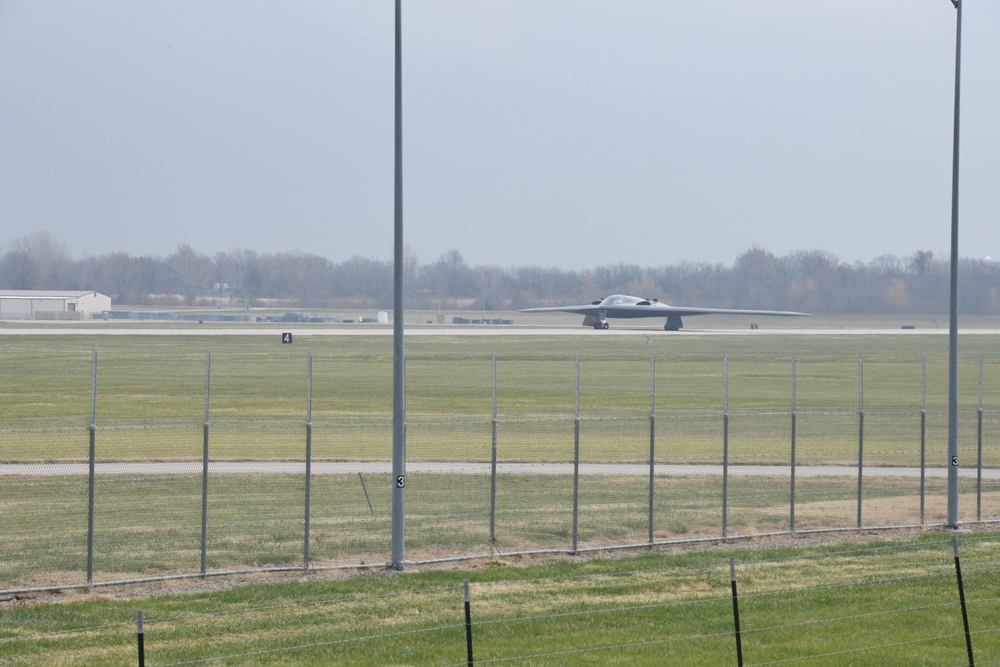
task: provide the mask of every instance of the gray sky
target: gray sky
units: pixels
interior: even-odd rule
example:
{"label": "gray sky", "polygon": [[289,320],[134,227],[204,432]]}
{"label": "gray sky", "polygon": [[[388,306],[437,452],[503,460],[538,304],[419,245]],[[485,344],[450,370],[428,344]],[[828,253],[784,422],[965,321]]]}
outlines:
{"label": "gray sky", "polygon": [[[731,262],[754,244],[779,254],[818,248],[850,261],[929,250],[946,256],[949,248],[955,31],[956,12],[948,0],[403,0],[405,240],[425,264],[454,247],[472,264],[539,265],[579,268],[621,262],[650,266],[688,261]],[[119,250],[165,256],[185,242],[204,254],[241,247],[263,252],[301,249],[339,261],[356,254],[391,259],[393,231],[393,3],[389,0],[92,0],[0,0],[0,249],[30,232],[49,231],[79,257]],[[1000,7],[996,0],[965,0],[963,10],[961,255],[1000,257]]]}

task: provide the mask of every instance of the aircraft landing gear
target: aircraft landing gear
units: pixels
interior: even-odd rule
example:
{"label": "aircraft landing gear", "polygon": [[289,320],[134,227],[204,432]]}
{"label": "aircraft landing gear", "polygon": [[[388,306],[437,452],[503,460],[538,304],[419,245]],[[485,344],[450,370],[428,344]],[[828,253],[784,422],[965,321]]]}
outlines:
{"label": "aircraft landing gear", "polygon": [[609,324],[605,321],[597,321],[592,327],[596,330],[605,330],[609,329]]}
{"label": "aircraft landing gear", "polygon": [[678,316],[668,316],[667,320],[664,326],[664,331],[679,331],[683,326],[681,318]]}

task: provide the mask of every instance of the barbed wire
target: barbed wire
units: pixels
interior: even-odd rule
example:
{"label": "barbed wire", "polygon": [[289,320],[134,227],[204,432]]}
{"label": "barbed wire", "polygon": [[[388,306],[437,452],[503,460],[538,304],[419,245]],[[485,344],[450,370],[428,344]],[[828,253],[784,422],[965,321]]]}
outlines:
{"label": "barbed wire", "polygon": [[861,582],[848,582],[824,585],[806,588],[749,593],[741,593],[741,599],[751,599],[825,591],[854,587],[878,585],[911,581],[929,577],[954,575],[954,570],[937,573],[929,573],[865,580]]}
{"label": "barbed wire", "polygon": [[831,623],[896,614],[905,612],[924,611],[932,609],[957,606],[959,602],[957,601],[910,607],[904,607],[881,611],[818,619],[813,619],[793,623],[755,628],[742,628],[741,632],[745,634],[787,629],[819,624]]}
{"label": "barbed wire", "polygon": [[[477,659],[475,664],[488,664],[526,660],[540,658],[553,657],[593,652],[622,649],[698,640],[709,639],[732,636],[732,632],[701,635],[693,635],[680,638],[672,638],[657,640],[651,640],[603,646],[543,653],[487,659]],[[467,662],[443,666],[446,667],[463,667]]]}
{"label": "barbed wire", "polygon": [[280,610],[293,608],[357,602],[363,602],[388,598],[397,598],[407,595],[419,595],[461,590],[464,586],[458,585],[437,587],[426,589],[412,589],[372,595],[360,596],[347,596],[302,602],[290,603],[232,610],[225,610],[159,618],[147,616],[145,620],[147,624],[165,623],[207,617],[218,617]]}
{"label": "barbed wire", "polygon": [[294,651],[324,647],[366,641],[377,640],[435,632],[445,630],[464,629],[464,624],[459,624],[384,634],[326,641],[300,645],[240,653],[171,663],[162,663],[156,667],[177,667],[182,665],[201,664],[223,660],[227,660]]}
{"label": "barbed wire", "polygon": [[564,612],[552,614],[490,620],[477,620],[475,625],[480,626],[564,618],[596,615],[608,613],[617,613],[658,609],[673,607],[692,606],[707,603],[720,603],[729,602],[729,597],[721,597],[717,598],[707,598],[699,600],[643,605],[597,609],[573,612]]}
{"label": "barbed wire", "polygon": [[763,667],[767,665],[782,664],[801,661],[832,657],[889,648],[894,648],[928,642],[965,637],[964,632],[948,634],[903,641],[886,643],[877,645],[847,649],[819,654],[754,663],[745,663],[745,667]]}
{"label": "barbed wire", "polygon": [[[158,618],[148,618],[146,622],[158,624],[205,618],[260,613],[346,603],[358,603],[403,595],[419,596],[458,591],[461,586],[449,585],[380,594],[340,596],[308,601]],[[464,628],[462,624],[445,624],[432,627],[307,643],[164,664],[163,667],[205,663],[369,641],[405,637]],[[636,605],[622,605],[577,611],[476,621],[475,627],[534,622],[602,614],[631,613],[696,605],[725,603],[729,599],[722,594],[697,600]],[[732,636],[732,630],[722,633],[691,635],[543,653],[498,657],[476,661],[481,664],[509,662]],[[920,605],[745,629],[744,634],[772,632],[815,625],[874,618],[895,614],[909,614],[958,605],[957,600],[939,603]],[[748,664],[757,667],[860,653],[961,637],[961,632],[860,647],[806,656],[801,656]],[[942,576],[942,572],[926,572],[907,576],[889,577],[824,586],[818,586],[757,593],[743,598],[763,597],[778,594],[799,595],[815,591],[911,581],[915,579]],[[619,578],[625,576],[643,576],[651,574],[677,574],[677,568],[639,568],[606,572],[595,572],[578,575],[513,580],[521,584]],[[77,633],[97,632],[128,627],[128,623],[115,623],[5,638],[4,642],[30,640]],[[859,553],[876,555],[899,545],[880,545],[867,549],[848,549],[825,555],[853,556]],[[793,558],[753,560],[754,565],[781,564]],[[717,569],[715,565],[686,568],[688,574]],[[510,585],[512,580],[477,582],[476,586]],[[994,603],[1000,598],[991,597],[969,600],[979,604]],[[998,628],[975,630],[974,635],[995,634]],[[897,550],[926,551],[922,543]],[[936,539],[931,545],[944,542]]]}
{"label": "barbed wire", "polygon": [[92,626],[87,626],[62,630],[55,630],[48,632],[43,632],[24,635],[15,635],[4,637],[0,637],[0,644],[28,640],[42,639],[74,634],[83,634],[97,631],[133,627],[133,623],[128,622],[115,623]]}

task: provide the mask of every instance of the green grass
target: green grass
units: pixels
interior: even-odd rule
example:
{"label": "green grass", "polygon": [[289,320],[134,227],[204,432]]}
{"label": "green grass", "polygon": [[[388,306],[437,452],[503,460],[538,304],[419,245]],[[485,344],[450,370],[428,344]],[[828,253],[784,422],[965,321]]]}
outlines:
{"label": "green grass", "polygon": [[[87,665],[136,664],[135,615],[141,607],[145,618],[146,664],[163,665],[202,661],[212,664],[271,665],[450,665],[466,664],[461,580],[469,579],[476,664],[502,660],[517,664],[574,665],[645,665],[678,664],[697,666],[736,665],[728,557],[735,556],[744,657],[748,665],[795,659],[836,667],[864,664],[912,667],[965,664],[965,644],[949,536],[937,532],[908,539],[860,544],[819,545],[801,537],[802,547],[746,543],[720,544],[687,553],[660,553],[518,565],[515,560],[487,560],[465,569],[244,585],[227,590],[116,597],[101,593],[60,601],[52,597],[6,603],[0,619],[0,652],[5,664]],[[995,598],[1000,579],[1000,535],[983,531],[958,537],[976,659],[984,664],[1000,656],[1000,615]]]}
{"label": "green grass", "polygon": [[[91,401],[92,350],[97,349],[96,426],[110,435],[99,442],[99,459],[187,459],[200,457],[200,431],[205,415],[206,351],[211,353],[209,419],[217,428],[212,453],[218,458],[301,458],[301,443],[280,438],[253,446],[253,432],[272,427],[292,432],[304,428],[307,412],[307,352],[313,356],[312,418],[317,427],[359,425],[371,431],[360,443],[350,434],[319,455],[340,458],[387,458],[392,399],[391,339],[387,337],[298,336],[295,346],[283,346],[268,336],[155,336],[101,335],[97,329],[93,336],[6,336],[0,355],[0,461],[86,460]],[[410,337],[407,342],[407,414],[411,425],[448,423],[447,436],[426,450],[437,458],[465,458],[467,444],[488,438],[492,409],[492,357],[497,356],[497,416],[505,423],[570,420],[576,412],[576,356],[580,357],[580,413],[583,420],[626,419],[640,423],[650,412],[650,354],[656,352],[656,411],[663,420],[702,414],[716,420],[726,406],[733,416],[774,412],[781,429],[791,409],[791,364],[796,359],[796,409],[802,413],[802,428],[809,428],[808,413],[842,412],[850,421],[862,405],[859,358],[864,356],[864,409],[870,413],[905,413],[911,421],[921,408],[921,357],[927,357],[925,406],[936,420],[947,407],[947,340],[941,336],[808,336],[656,337],[652,349],[638,332],[635,337],[459,336]],[[995,340],[991,335],[962,337],[959,398],[966,420],[978,404],[978,362],[984,357],[983,401],[989,417],[995,420],[1000,397]],[[716,433],[685,433],[700,448],[717,440]],[[851,446],[818,442],[819,449],[840,448],[849,459]],[[131,431],[127,445],[114,437],[114,430]],[[612,461],[618,456],[611,445],[600,456]],[[724,358],[728,359],[728,406],[725,394]]]}
{"label": "green grass", "polygon": [[[865,356],[866,392],[881,405],[920,405],[920,356],[928,357],[929,406],[944,405],[939,386],[946,376],[947,340],[942,336],[813,336],[657,337],[652,348],[639,333],[634,337],[574,336],[440,336],[407,338],[408,409],[415,414],[491,414],[491,355],[496,354],[501,412],[528,405],[541,413],[573,411],[574,356],[581,358],[581,407],[585,411],[649,410],[649,354],[656,352],[658,398],[674,409],[722,407],[723,355],[729,356],[731,407],[789,404],[792,354],[797,360],[800,404],[858,406],[858,356]],[[247,408],[259,408],[265,415],[304,417],[307,352],[313,354],[314,414],[387,414],[391,395],[391,339],[387,337],[300,336],[294,346],[284,346],[267,336],[114,336],[97,333],[92,336],[42,336],[6,335],[0,361],[3,380],[2,397],[11,417],[89,416],[92,348],[98,355],[98,418],[161,415],[203,417],[206,352],[211,352],[212,416],[243,415]],[[962,336],[963,394],[976,400],[976,365],[983,354],[988,368],[998,360],[992,336]]]}
{"label": "green grass", "polygon": [[[573,461],[577,356],[580,369],[581,461],[646,462],[649,456],[650,356],[655,353],[657,462],[664,463],[719,463],[723,445],[723,410],[728,407],[730,461],[734,464],[787,463],[790,457],[791,367],[796,358],[797,463],[857,465],[859,408],[865,407],[865,465],[919,465],[921,358],[926,358],[927,462],[939,467],[945,459],[947,339],[936,335],[878,336],[654,336],[652,348],[641,330],[634,336],[413,336],[407,340],[407,444],[409,461],[490,461],[492,443],[493,357],[496,361],[498,454],[500,461]],[[87,461],[93,349],[97,351],[96,450],[98,461],[199,461],[202,456],[206,371],[210,351],[210,455],[213,460],[303,460],[305,447],[307,353],[313,357],[312,449],[315,460],[388,461],[391,456],[391,338],[298,335],[294,345],[281,345],[276,336],[179,336],[105,335],[97,328],[91,336],[30,336],[7,333],[0,354],[0,462]],[[198,572],[200,556],[201,475],[150,477],[109,475],[96,484],[95,577],[98,581]],[[86,480],[21,477],[0,484],[0,511],[10,520],[0,552],[0,589],[82,582],[86,545]],[[304,480],[291,476],[222,476],[210,481],[208,570],[301,566]],[[383,478],[345,475],[315,478],[311,553],[314,565],[377,564],[386,561],[390,487]],[[418,560],[489,552],[489,479],[459,475],[410,475],[408,487],[408,557]],[[506,476],[498,485],[497,548],[504,552],[571,548],[572,478]],[[580,548],[648,540],[648,479],[605,476],[581,481]],[[721,490],[717,478],[657,478],[654,534],[657,541],[715,536],[721,533]],[[988,446],[1000,428],[1000,387],[994,336],[969,335],[961,338],[961,457],[974,462],[979,359],[983,358],[984,429]],[[730,535],[788,530],[788,479],[733,479],[728,519]],[[799,529],[856,526],[856,479],[799,479],[796,515]],[[920,522],[917,480],[877,480],[865,480],[864,525],[912,525]],[[941,483],[929,480],[926,523],[943,521]],[[995,483],[984,488],[984,518],[1000,518]],[[975,489],[962,481],[961,517],[975,516]],[[985,447],[985,466],[1000,466],[997,448]],[[858,388],[863,356],[864,398]]]}
{"label": "green grass", "polygon": [[[498,479],[495,542],[490,544],[490,482],[487,476],[410,473],[407,486],[407,559],[417,561],[547,550],[569,552],[573,546],[573,481],[571,475],[503,475]],[[115,475],[99,478],[96,491],[94,579],[95,583],[201,572],[201,476],[194,474],[154,476]],[[0,570],[0,590],[72,585],[86,582],[87,544],[87,484],[84,478],[30,478],[7,482],[0,490],[6,518]],[[218,474],[210,476],[206,562],[208,572],[304,567],[304,480],[299,476]],[[390,559],[390,486],[377,475],[347,475],[324,475],[313,477],[309,552],[311,567],[381,565]],[[580,479],[577,544],[579,550],[649,542],[648,478],[640,476],[587,476]],[[664,542],[711,538],[722,535],[722,499],[719,478],[660,475],[655,481],[654,540]],[[735,477],[730,480],[727,531],[732,536],[790,531],[789,479],[777,477]],[[855,479],[801,477],[796,486],[797,530],[857,527],[857,487]],[[862,508],[864,526],[920,525],[919,480],[870,478],[866,480]],[[946,517],[944,480],[928,480],[924,521],[940,526]],[[984,486],[983,502],[986,517],[1000,515],[1000,490],[995,482]],[[961,517],[975,516],[975,480],[962,484]]]}

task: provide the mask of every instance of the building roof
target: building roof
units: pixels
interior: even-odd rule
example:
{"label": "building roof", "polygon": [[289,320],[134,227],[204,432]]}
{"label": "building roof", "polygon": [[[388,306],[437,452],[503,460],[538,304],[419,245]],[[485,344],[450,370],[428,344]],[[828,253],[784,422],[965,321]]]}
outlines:
{"label": "building roof", "polygon": [[0,298],[31,299],[68,299],[79,298],[90,295],[96,296],[98,293],[92,290],[86,290],[82,291],[74,290],[70,291],[52,290],[0,290]]}

